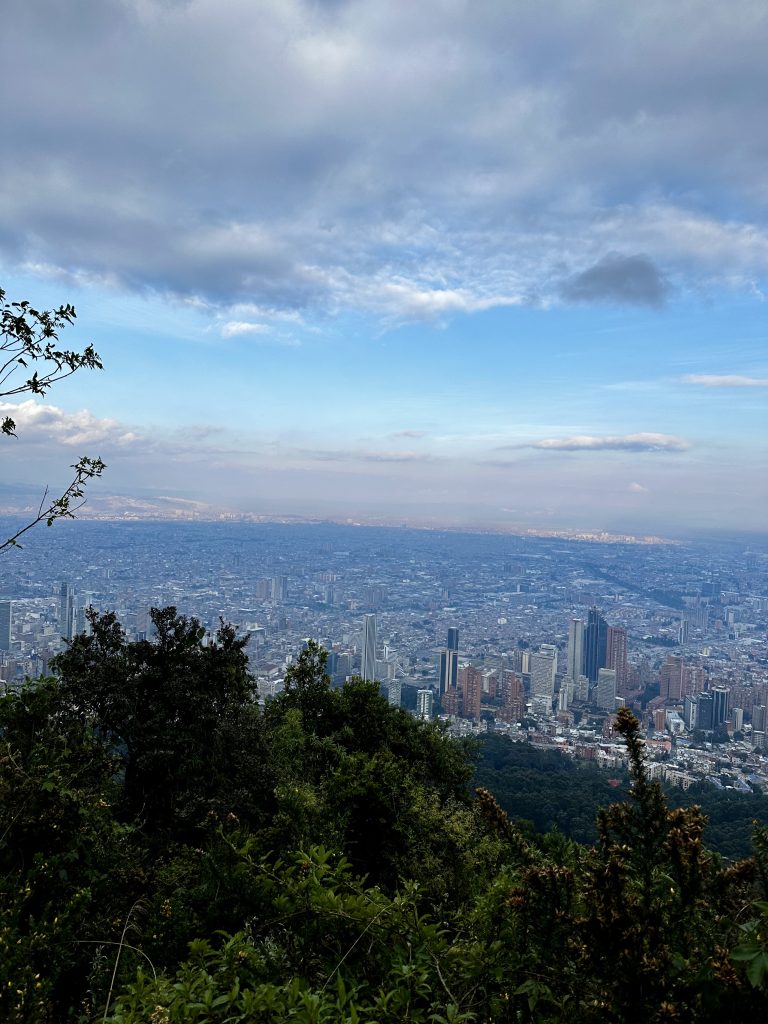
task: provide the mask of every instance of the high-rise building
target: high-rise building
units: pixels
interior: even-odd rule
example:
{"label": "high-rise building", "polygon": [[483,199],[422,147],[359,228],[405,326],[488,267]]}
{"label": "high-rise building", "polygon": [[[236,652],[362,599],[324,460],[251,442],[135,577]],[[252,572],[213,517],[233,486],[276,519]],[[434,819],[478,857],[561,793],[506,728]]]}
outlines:
{"label": "high-rise building", "polygon": [[531,653],[530,658],[531,692],[532,697],[539,698],[548,698],[551,702],[554,698],[555,682],[557,667],[557,650],[553,645],[542,644],[537,652]]}
{"label": "high-rise building", "polygon": [[584,670],[584,623],[582,619],[572,618],[569,627],[567,651],[566,677],[576,683]]}
{"label": "high-rise building", "polygon": [[463,717],[479,720],[481,712],[481,707],[483,684],[483,672],[471,665],[463,665],[459,673],[459,682],[463,697]]}
{"label": "high-rise building", "polygon": [[615,669],[601,668],[598,671],[596,704],[602,709],[606,711],[614,711],[616,707],[617,686],[616,673]]}
{"label": "high-rise building", "polygon": [[432,718],[433,710],[433,693],[431,689],[420,689],[417,691],[416,708],[416,717],[427,722]]}
{"label": "high-rise building", "polygon": [[400,679],[393,679],[388,683],[387,690],[387,698],[389,706],[399,707],[401,703],[402,689],[402,684]]}
{"label": "high-rise building", "polygon": [[443,714],[450,716],[458,716],[460,709],[460,693],[457,687],[451,687],[444,693],[440,695],[440,704]]}
{"label": "high-rise building", "polygon": [[676,655],[668,655],[660,669],[660,696],[669,702],[680,702],[684,696],[684,670],[685,666],[682,658]]}
{"label": "high-rise building", "polygon": [[59,606],[59,632],[66,640],[72,640],[76,632],[76,607],[73,589],[68,583],[62,583],[60,587]]}
{"label": "high-rise building", "polygon": [[710,731],[714,728],[713,723],[713,697],[711,693],[701,693],[697,699],[697,719],[696,728],[706,731]]}
{"label": "high-rise building", "polygon": [[686,663],[683,668],[682,681],[682,696],[691,695],[704,691],[706,675],[703,667],[696,665],[691,665]]}
{"label": "high-rise building", "polygon": [[606,667],[607,634],[608,626],[606,621],[594,605],[589,611],[586,629],[584,635],[584,672],[591,683],[596,683],[598,676],[598,672],[600,668]]}
{"label": "high-rise building", "polygon": [[365,614],[363,618],[363,630],[361,646],[361,678],[366,681],[374,681],[376,674],[376,653],[377,641],[376,618],[375,614]]}
{"label": "high-rise building", "polygon": [[683,716],[686,727],[690,730],[696,729],[698,725],[698,701],[696,697],[686,695],[684,699],[684,711]]}
{"label": "high-rise building", "polygon": [[0,601],[0,651],[10,652],[12,648],[12,623],[13,603],[10,601]]}
{"label": "high-rise building", "polygon": [[606,649],[606,668],[615,670],[616,674],[617,693],[625,696],[628,674],[627,647],[627,635],[626,630],[620,627],[609,626],[607,630]]}
{"label": "high-rise building", "polygon": [[448,650],[455,651],[459,651],[459,631],[458,627],[449,627],[447,631],[447,637],[446,646]]}
{"label": "high-rise building", "polygon": [[712,725],[713,729],[727,721],[729,715],[730,691],[729,687],[716,686],[711,691],[713,702],[713,712]]}
{"label": "high-rise building", "polygon": [[456,687],[458,683],[458,651],[446,647],[440,651],[440,665],[439,669],[440,693],[444,693],[451,687]]}
{"label": "high-rise building", "polygon": [[518,722],[522,720],[525,710],[524,690],[522,680],[518,674],[508,669],[502,669],[500,673],[499,694],[502,703],[498,713],[499,719],[506,722]]}

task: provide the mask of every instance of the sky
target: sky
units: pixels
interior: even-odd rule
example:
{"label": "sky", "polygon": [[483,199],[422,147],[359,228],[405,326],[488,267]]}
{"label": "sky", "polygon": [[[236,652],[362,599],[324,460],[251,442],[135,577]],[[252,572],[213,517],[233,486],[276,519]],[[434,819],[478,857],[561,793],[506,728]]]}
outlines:
{"label": "sky", "polygon": [[93,342],[105,366],[58,383],[45,398],[0,399],[0,415],[13,414],[19,436],[2,440],[2,485],[56,488],[79,455],[103,457],[109,469],[91,488],[94,503],[110,496],[245,512],[508,529],[565,529],[678,535],[700,531],[765,531],[768,496],[768,174],[768,8],[763,0],[515,0],[421,0],[418,4],[339,0],[5,0],[0,38],[3,142],[0,148],[0,284],[10,301],[27,299],[40,309],[73,302],[79,319],[60,339],[73,349]]}

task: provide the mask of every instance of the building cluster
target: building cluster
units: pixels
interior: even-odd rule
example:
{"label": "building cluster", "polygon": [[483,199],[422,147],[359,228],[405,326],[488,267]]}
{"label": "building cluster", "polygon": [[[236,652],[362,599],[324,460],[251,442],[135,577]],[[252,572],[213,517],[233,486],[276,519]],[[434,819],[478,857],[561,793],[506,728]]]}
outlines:
{"label": "building cluster", "polygon": [[[455,732],[500,729],[610,763],[610,722],[622,702],[637,710],[673,772],[678,752],[722,743],[758,759],[765,747],[768,676],[768,554],[738,545],[678,545],[514,537],[316,524],[127,523],[77,522],[33,534],[23,552],[9,552],[0,564],[0,683],[10,687],[49,672],[50,661],[75,634],[89,629],[87,608],[114,611],[130,639],[148,635],[150,608],[174,605],[181,614],[194,615],[213,632],[222,618],[248,634],[250,665],[264,700],[280,691],[285,671],[309,637],[318,640],[329,652],[327,669],[336,687],[355,673],[379,682],[388,699],[425,719],[441,716]],[[679,762],[682,775],[699,770]]]}

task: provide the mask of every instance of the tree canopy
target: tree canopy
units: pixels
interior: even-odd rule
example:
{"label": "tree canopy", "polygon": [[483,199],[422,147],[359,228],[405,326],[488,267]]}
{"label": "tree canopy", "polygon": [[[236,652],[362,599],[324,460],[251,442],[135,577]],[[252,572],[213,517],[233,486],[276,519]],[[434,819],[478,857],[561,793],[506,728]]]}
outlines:
{"label": "tree canopy", "polygon": [[698,808],[670,809],[659,786],[647,777],[638,722],[624,708],[616,723],[628,746],[632,777],[623,800],[598,813],[595,842],[583,846],[556,832],[542,834],[508,816],[488,789],[470,790],[475,751],[387,703],[375,685],[355,679],[340,690],[330,689],[323,649],[311,642],[287,671],[284,692],[261,707],[248,671],[245,641],[226,625],[209,637],[199,622],[168,609],[153,611],[154,637],[129,641],[114,615],[91,615],[91,635],[77,637],[55,664],[56,675],[0,699],[0,1019],[12,1022],[307,1022],[576,1022],[747,1021],[765,1013],[768,978],[768,832],[757,829],[754,858],[727,866],[702,843],[704,819]]}

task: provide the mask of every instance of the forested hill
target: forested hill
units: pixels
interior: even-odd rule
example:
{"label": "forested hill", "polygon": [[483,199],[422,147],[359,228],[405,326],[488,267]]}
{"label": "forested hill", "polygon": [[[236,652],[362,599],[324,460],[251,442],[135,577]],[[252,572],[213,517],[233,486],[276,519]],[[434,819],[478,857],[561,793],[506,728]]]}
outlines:
{"label": "forested hill", "polygon": [[[556,829],[577,842],[591,844],[597,840],[596,819],[598,809],[628,797],[630,782],[628,772],[619,769],[604,770],[587,761],[575,761],[555,750],[539,748],[524,742],[512,742],[505,736],[489,735],[481,740],[475,782],[489,789],[509,816],[527,823],[538,833]],[[733,861],[749,856],[752,849],[753,821],[768,827],[768,797],[759,793],[747,794],[719,790],[705,783],[696,783],[687,791],[673,787],[664,787],[666,800],[671,807],[699,806],[707,820],[704,837],[707,847]]]}
{"label": "forested hill", "polygon": [[[543,836],[517,826],[487,790],[471,788],[473,767],[466,748],[382,699],[376,685],[355,681],[334,692],[325,673],[325,651],[310,643],[287,675],[285,692],[260,709],[247,668],[243,641],[227,626],[210,642],[199,623],[167,609],[154,612],[155,639],[129,642],[114,615],[92,616],[93,635],[77,637],[55,665],[57,676],[0,698],[0,1020],[14,1024],[187,1024],[403,1024],[517,1024],[567,1021],[574,1024],[764,1020],[768,995],[768,832],[757,830],[755,857],[726,868],[702,843],[703,821],[697,810],[668,810],[660,789],[646,777],[637,722],[627,710],[619,711],[618,728],[629,748],[633,785],[630,799],[599,813],[596,842],[587,848],[553,832]],[[561,782],[568,776],[558,762],[549,772]]]}

